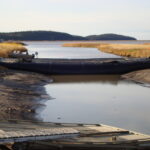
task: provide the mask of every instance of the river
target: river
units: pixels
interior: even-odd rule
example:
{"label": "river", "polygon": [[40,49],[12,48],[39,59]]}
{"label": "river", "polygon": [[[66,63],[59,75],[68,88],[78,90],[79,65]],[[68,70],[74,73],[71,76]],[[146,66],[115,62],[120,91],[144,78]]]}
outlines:
{"label": "river", "polygon": [[[49,76],[53,79],[53,83],[49,84],[45,87],[47,92],[50,96],[51,100],[46,101],[44,109],[40,112],[39,116],[43,121],[56,122],[83,123],[100,123],[114,126],[136,131],[148,134],[150,134],[150,121],[149,117],[150,111],[149,107],[150,105],[150,95],[149,88],[132,82],[126,81],[121,79],[119,75],[86,75],[58,76]],[[94,48],[66,48],[61,46],[64,42],[50,42],[46,41],[44,42],[27,42],[29,51],[32,52],[38,51],[39,54],[38,57],[43,58],[70,58],[74,59],[79,58],[116,58],[119,56],[108,54],[101,52]],[[125,41],[122,43],[141,43],[145,41]],[[111,40],[106,42],[112,42]]]}
{"label": "river", "polygon": [[90,58],[104,58],[108,57],[112,58],[119,57],[114,55],[103,53],[105,52],[101,52],[95,48],[86,48],[66,47],[62,47],[63,43],[67,43],[65,42],[50,42],[44,41],[46,42],[30,42],[26,43],[28,44],[27,48],[29,49],[31,53],[35,53],[37,50],[39,54],[38,55],[39,58],[68,58],[72,59],[83,58],[83,59]]}

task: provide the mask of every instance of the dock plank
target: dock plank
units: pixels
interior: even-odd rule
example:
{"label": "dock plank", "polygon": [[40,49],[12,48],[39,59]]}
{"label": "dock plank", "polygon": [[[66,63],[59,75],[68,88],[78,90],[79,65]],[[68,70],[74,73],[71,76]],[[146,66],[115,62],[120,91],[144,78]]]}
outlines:
{"label": "dock plank", "polygon": [[150,136],[146,135],[138,134],[133,134],[131,135],[125,135],[117,137],[117,140],[120,141],[131,141],[140,140],[144,140],[149,139],[150,141]]}
{"label": "dock plank", "polygon": [[150,145],[150,136],[123,129],[105,125],[99,124],[82,124],[52,123],[34,122],[22,121],[0,121],[0,143],[20,142],[29,141],[33,141],[50,140],[49,143],[54,143],[57,145],[61,144],[65,144],[72,145],[72,144],[85,145],[89,144],[94,145],[100,145],[104,144],[106,145],[112,143],[110,144],[114,144],[127,143],[125,144],[131,143],[135,141],[139,143],[145,141],[143,142],[148,142]]}
{"label": "dock plank", "polygon": [[127,130],[123,129],[109,126],[104,125],[106,126],[101,126],[97,127],[99,126],[94,126],[88,127],[89,129],[96,130],[98,132],[102,133],[106,133],[119,132],[130,132]]}
{"label": "dock plank", "polygon": [[32,140],[30,141],[38,139],[40,140],[41,139],[43,140],[48,138],[49,139],[54,139],[61,138],[66,136],[70,136],[71,137],[75,135],[78,135],[79,133],[80,132],[72,128],[48,128],[50,129],[39,128],[35,130],[20,130],[16,128],[16,131],[8,131],[0,130],[0,143],[4,143],[10,141],[8,142],[19,141],[25,141]]}

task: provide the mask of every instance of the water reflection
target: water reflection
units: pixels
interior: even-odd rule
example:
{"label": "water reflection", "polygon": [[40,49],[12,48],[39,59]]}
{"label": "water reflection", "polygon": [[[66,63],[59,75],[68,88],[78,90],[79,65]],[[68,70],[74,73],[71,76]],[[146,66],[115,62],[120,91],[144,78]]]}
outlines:
{"label": "water reflection", "polygon": [[115,84],[115,86],[118,82],[120,78],[120,75],[114,75],[116,76],[112,75],[70,75],[72,76],[68,75],[54,75],[56,76],[51,76],[52,80],[53,78],[53,82],[54,84],[61,83],[81,83],[79,82],[85,83],[96,82],[94,83],[99,82],[104,83]]}
{"label": "water reflection", "polygon": [[148,115],[150,112],[149,107],[150,103],[149,98],[150,97],[149,88],[144,87],[128,82],[122,81],[119,76],[109,76],[111,75],[105,76],[98,75],[90,76],[86,76],[52,76],[55,81],[51,84],[47,85],[46,88],[47,92],[55,99],[51,101],[47,101],[45,110],[41,114],[43,121],[62,122],[71,122],[94,123],[101,123],[121,127],[127,129],[134,130],[145,133],[150,133],[150,126],[149,128],[150,120]]}

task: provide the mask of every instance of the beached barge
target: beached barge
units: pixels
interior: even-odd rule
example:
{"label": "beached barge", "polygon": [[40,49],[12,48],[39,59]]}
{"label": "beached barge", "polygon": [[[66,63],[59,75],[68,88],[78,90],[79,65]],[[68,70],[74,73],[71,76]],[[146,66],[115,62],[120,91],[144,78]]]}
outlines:
{"label": "beached barge", "polygon": [[137,70],[150,68],[150,59],[148,58],[143,59],[139,58],[126,59],[122,58],[101,58],[97,59],[33,59],[32,62],[26,62],[18,61],[18,59],[1,59],[0,61],[0,65],[7,67],[11,69],[16,69],[29,71],[47,74],[121,74],[126,73]]}
{"label": "beached barge", "polygon": [[62,150],[69,149],[84,149],[115,150],[132,150],[139,149],[137,150],[144,149],[150,149],[150,136],[143,134],[123,129],[105,125],[99,124],[78,124],[56,123],[48,123],[28,121],[12,120],[2,121],[1,119],[0,124],[0,144],[6,144],[11,143],[14,150],[21,150],[23,149],[30,150],[52,149],[56,150],[60,149]]}

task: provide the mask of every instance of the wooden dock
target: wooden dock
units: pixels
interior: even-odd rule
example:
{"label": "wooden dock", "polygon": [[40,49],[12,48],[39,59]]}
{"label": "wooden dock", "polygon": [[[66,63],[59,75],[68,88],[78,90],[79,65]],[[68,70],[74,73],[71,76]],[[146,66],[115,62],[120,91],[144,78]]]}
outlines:
{"label": "wooden dock", "polygon": [[0,121],[0,143],[3,144],[10,143],[14,143],[13,146],[16,150],[17,144],[21,145],[21,143],[25,143],[25,142],[29,144],[28,147],[32,147],[32,149],[37,149],[37,147],[47,147],[48,149],[51,147],[56,148],[60,147],[65,149],[68,148],[73,148],[71,149],[78,148],[102,148],[105,150],[104,148],[115,148],[119,149],[123,148],[136,149],[150,149],[150,136],[148,135],[143,134],[134,132],[119,128],[109,126],[100,124],[81,124],[51,123],[35,122],[27,121],[10,120],[6,121]]}

